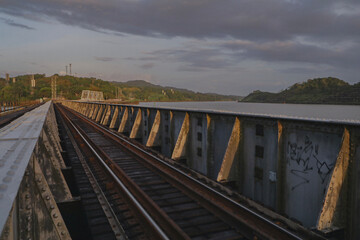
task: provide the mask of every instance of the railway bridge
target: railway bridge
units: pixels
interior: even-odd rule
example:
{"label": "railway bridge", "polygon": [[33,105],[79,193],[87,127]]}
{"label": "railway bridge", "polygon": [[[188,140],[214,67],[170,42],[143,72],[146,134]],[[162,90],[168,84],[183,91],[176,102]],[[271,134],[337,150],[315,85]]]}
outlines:
{"label": "railway bridge", "polygon": [[0,131],[0,239],[345,239],[360,239],[360,122],[353,120],[302,119],[283,116],[259,115],[225,112],[72,101],[46,102],[7,121],[1,116],[4,122]]}

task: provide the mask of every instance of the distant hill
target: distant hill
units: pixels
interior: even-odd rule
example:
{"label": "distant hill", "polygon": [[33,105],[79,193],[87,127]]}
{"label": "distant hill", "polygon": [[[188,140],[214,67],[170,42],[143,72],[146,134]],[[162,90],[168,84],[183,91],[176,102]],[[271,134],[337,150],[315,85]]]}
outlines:
{"label": "distant hill", "polygon": [[[142,80],[136,80],[125,82],[110,82],[94,78],[88,78],[69,76],[57,76],[57,95],[64,98],[73,100],[80,99],[82,90],[86,90],[103,91],[105,99],[115,99],[116,97],[123,101],[212,101],[233,100],[231,101],[242,99],[238,96],[229,96],[210,93],[204,93],[194,92],[189,90],[170,87],[163,87],[159,85],[155,85]],[[51,97],[51,77],[46,77],[45,74],[36,74],[35,77],[36,83],[36,87],[33,89],[30,88],[30,75],[17,76],[15,84],[11,81],[7,86],[4,78],[0,78],[0,99],[4,101],[22,101],[34,99],[42,97]]]}
{"label": "distant hill", "polygon": [[353,85],[337,78],[328,77],[326,78],[322,78],[310,79],[302,83],[297,83],[285,90],[278,93],[263,92],[258,90],[253,92],[241,100],[244,102],[285,103],[317,104],[360,104],[360,82]]}
{"label": "distant hill", "polygon": [[190,90],[171,87],[164,87],[159,85],[155,85],[145,81],[141,80],[133,80],[126,82],[111,82],[116,86],[121,87],[121,94],[128,98],[132,98],[144,101],[234,101],[239,100],[243,97],[228,95],[223,95],[212,93],[205,93],[195,92]]}

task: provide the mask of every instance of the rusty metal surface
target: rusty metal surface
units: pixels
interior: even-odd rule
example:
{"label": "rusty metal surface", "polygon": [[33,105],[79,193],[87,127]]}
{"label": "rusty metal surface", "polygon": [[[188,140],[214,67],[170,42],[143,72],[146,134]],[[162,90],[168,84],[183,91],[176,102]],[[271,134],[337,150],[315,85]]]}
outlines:
{"label": "rusty metal surface", "polygon": [[3,228],[16,196],[26,168],[32,155],[35,146],[37,142],[44,124],[47,113],[50,106],[50,102],[48,102],[43,105],[25,114],[1,129],[0,130],[0,177],[1,175],[0,184],[0,207],[1,211],[0,218],[0,229],[4,229]]}

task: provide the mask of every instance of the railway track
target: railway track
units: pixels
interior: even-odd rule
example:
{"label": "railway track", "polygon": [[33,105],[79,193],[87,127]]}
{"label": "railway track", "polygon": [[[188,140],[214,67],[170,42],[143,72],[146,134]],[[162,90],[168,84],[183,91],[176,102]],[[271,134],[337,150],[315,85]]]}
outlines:
{"label": "railway track", "polygon": [[26,107],[22,109],[12,112],[4,112],[4,114],[2,115],[0,115],[0,128],[1,128],[8,124],[12,121],[18,118],[27,112],[28,112],[41,105],[42,104],[38,104],[28,107]]}
{"label": "railway track", "polygon": [[[106,216],[114,236],[108,238],[119,239],[120,235],[125,238],[154,239],[302,239],[301,237],[278,225],[233,200],[150,153],[117,134],[99,125],[60,105],[57,105],[60,113],[82,152],[84,158],[81,164],[87,175],[91,179],[93,188],[87,190],[97,193],[102,192],[89,200],[96,202],[105,197],[108,204],[102,204],[102,210],[113,213]],[[119,228],[111,219],[115,219],[118,224],[123,226]],[[90,184],[86,183],[84,188]]]}

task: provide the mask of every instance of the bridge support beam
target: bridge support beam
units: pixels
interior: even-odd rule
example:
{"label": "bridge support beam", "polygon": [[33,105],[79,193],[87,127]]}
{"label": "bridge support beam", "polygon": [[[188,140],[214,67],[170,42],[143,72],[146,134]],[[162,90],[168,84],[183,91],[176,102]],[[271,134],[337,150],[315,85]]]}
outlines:
{"label": "bridge support beam", "polygon": [[106,110],[103,115],[103,117],[101,123],[103,125],[108,125],[108,123],[111,113],[111,107],[109,104],[106,108]]}
{"label": "bridge support beam", "polygon": [[174,148],[171,158],[177,160],[182,159],[180,158],[185,157],[186,153],[186,147],[188,136],[188,135],[190,128],[190,124],[189,115],[190,114],[186,113],[183,121],[181,129]]}
{"label": "bridge support beam", "polygon": [[128,107],[125,107],[123,110],[122,118],[120,124],[118,131],[118,132],[123,133],[125,132],[128,124],[129,116],[129,112]]}
{"label": "bridge support beam", "polygon": [[336,163],[327,190],[323,206],[318,220],[317,229],[324,232],[339,229],[344,227],[346,223],[346,203],[347,189],[348,171],[350,155],[350,136],[349,131],[345,128],[342,140],[340,151],[337,158]]}
{"label": "bridge support beam", "polygon": [[90,110],[87,116],[88,118],[92,118],[92,116],[94,112],[95,106],[98,106],[95,104],[91,104]]}
{"label": "bridge support beam", "polygon": [[285,193],[284,195],[285,187],[285,176],[286,166],[284,143],[284,133],[283,124],[281,121],[277,121],[277,150],[278,154],[277,163],[277,173],[276,180],[277,184],[276,185],[277,189],[276,196],[276,208],[278,212],[283,213],[285,212]]}
{"label": "bridge support beam", "polygon": [[98,124],[100,121],[105,107],[102,105],[101,104],[97,113],[97,115],[95,120]]}
{"label": "bridge support beam", "polygon": [[235,120],[232,132],[228,143],[224,157],[222,163],[217,179],[217,181],[221,182],[225,182],[229,180],[230,175],[230,171],[234,171],[236,168],[233,163],[236,162],[236,159],[239,159],[240,140],[241,138],[241,123],[239,119],[240,118],[235,118]]}
{"label": "bridge support beam", "polygon": [[139,138],[141,138],[142,128],[142,110],[140,109],[138,109],[136,117],[130,134],[130,138],[134,139]]}
{"label": "bridge support beam", "polygon": [[159,132],[161,122],[161,118],[160,111],[157,111],[151,130],[149,134],[148,140],[147,141],[146,146],[149,147],[161,146],[160,139],[161,141],[160,134],[160,130]]}
{"label": "bridge support beam", "polygon": [[101,106],[97,104],[96,105],[94,104],[95,105],[93,113],[91,116],[91,119],[94,120],[96,119],[97,115],[98,112]]}
{"label": "bridge support beam", "polygon": [[109,128],[114,129],[118,121],[119,109],[121,107],[116,106],[114,112],[113,116],[111,120]]}

